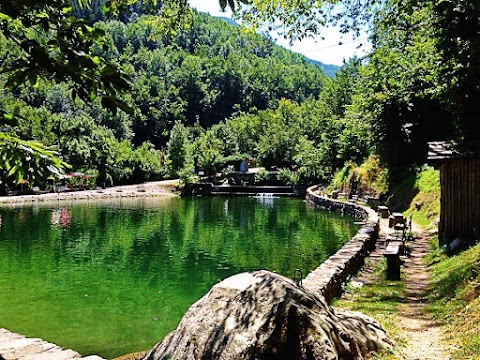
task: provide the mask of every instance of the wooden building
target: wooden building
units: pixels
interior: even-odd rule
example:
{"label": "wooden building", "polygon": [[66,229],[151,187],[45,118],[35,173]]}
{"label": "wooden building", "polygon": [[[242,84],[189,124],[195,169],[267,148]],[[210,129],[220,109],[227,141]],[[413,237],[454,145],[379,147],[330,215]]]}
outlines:
{"label": "wooden building", "polygon": [[447,142],[429,142],[428,162],[440,171],[441,199],[440,221],[438,228],[440,245],[447,244],[457,238],[468,241],[477,240],[480,233],[480,142],[473,142],[463,143],[451,141]]}

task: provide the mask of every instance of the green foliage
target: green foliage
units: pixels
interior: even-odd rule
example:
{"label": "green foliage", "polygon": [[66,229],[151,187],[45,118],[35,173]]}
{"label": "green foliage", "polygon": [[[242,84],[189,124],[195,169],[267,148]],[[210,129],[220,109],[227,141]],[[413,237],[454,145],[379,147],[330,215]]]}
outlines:
{"label": "green foliage", "polygon": [[392,211],[404,211],[407,217],[413,215],[413,221],[423,228],[437,227],[435,221],[440,217],[440,190],[439,171],[431,167],[424,166],[420,168],[414,168],[407,172],[400,183],[391,189],[392,196],[387,200]]}
{"label": "green foliage", "polygon": [[429,166],[430,167],[425,167],[421,169],[421,170],[417,176],[416,186],[418,189],[420,191],[427,194],[433,193],[438,194],[440,190],[440,180],[439,171],[434,169],[433,167]]}
{"label": "green foliage", "polygon": [[262,113],[261,117],[265,118],[266,116],[270,117],[267,124],[263,129],[256,147],[258,157],[262,164],[268,168],[275,166],[287,166],[294,155],[295,146],[299,141],[301,133],[299,128],[300,124],[298,106],[286,100],[282,100],[275,112],[270,112]]}
{"label": "green foliage", "polygon": [[450,341],[457,345],[455,352],[452,356],[459,359],[475,358],[478,354],[480,341],[480,334],[478,330],[478,317],[480,313],[480,244],[477,245],[454,257],[446,258],[434,265],[432,270],[431,299],[433,303],[430,307],[442,321],[446,322],[449,327]]}
{"label": "green foliage", "polygon": [[221,162],[222,158],[221,149],[221,145],[222,145],[220,141],[211,130],[209,130],[200,135],[200,137],[196,140],[195,145],[195,150],[197,157],[197,163],[201,168],[210,172],[210,174],[215,174],[217,170],[217,165]]}
{"label": "green foliage", "polygon": [[[74,5],[74,14],[80,15],[82,19],[97,21],[92,28],[103,36],[92,43],[87,56],[96,57],[117,65],[131,81],[132,91],[121,96],[135,110],[131,115],[121,111],[114,114],[104,109],[101,97],[89,96],[87,105],[75,97],[77,82],[69,77],[52,79],[66,81],[54,84],[40,75],[34,87],[18,86],[14,91],[1,89],[0,107],[7,117],[16,116],[15,133],[21,138],[35,138],[49,145],[57,145],[64,158],[76,169],[98,171],[98,181],[102,186],[105,182],[119,184],[137,182],[169,174],[173,176],[184,167],[173,158],[183,158],[182,152],[175,156],[171,150],[165,161],[174,167],[168,171],[152,157],[145,164],[141,158],[148,155],[148,150],[137,156],[135,152],[146,143],[151,143],[157,149],[168,152],[170,137],[176,121],[193,128],[191,137],[197,139],[195,155],[196,165],[214,170],[228,158],[245,154],[255,156],[261,122],[261,132],[265,133],[270,127],[267,113],[260,119],[255,118],[258,111],[277,106],[278,98],[283,97],[292,101],[302,101],[310,97],[318,98],[324,82],[328,81],[319,69],[304,58],[279,47],[266,37],[246,33],[222,20],[196,13],[190,28],[176,29],[174,36],[166,36],[158,22],[150,16],[142,15],[142,7],[135,7],[136,15],[121,15],[117,21],[102,13],[103,0],[94,0],[89,9]],[[21,52],[11,38],[0,35],[0,57],[7,66],[13,55],[21,57]],[[279,141],[280,152],[268,150],[268,139],[264,138],[264,150],[268,158],[284,157],[286,163],[290,163],[294,153],[282,154],[293,142],[285,146]],[[245,117],[252,121],[230,123],[226,119],[234,114]],[[280,139],[284,138],[280,120],[277,124]],[[0,85],[9,81],[5,75],[0,75]],[[213,131],[200,136],[204,131],[202,127]],[[111,8],[122,9],[121,2]]]}
{"label": "green foliage", "polygon": [[90,189],[94,189],[96,184],[96,176],[92,176],[88,175],[90,176],[74,176],[67,178],[66,183],[75,188]]}
{"label": "green foliage", "polygon": [[350,181],[352,177],[353,170],[356,166],[355,164],[350,162],[346,162],[343,167],[339,171],[334,174],[331,184],[329,186],[330,189],[341,190],[347,189],[350,183]]}
{"label": "green foliage", "polygon": [[480,2],[470,0],[447,1],[432,1],[433,5],[436,44],[436,49],[441,55],[443,65],[440,69],[439,85],[443,88],[441,96],[442,103],[449,109],[453,117],[457,132],[465,138],[478,140],[479,136],[477,129],[478,118],[476,112],[480,98],[480,90],[477,80],[480,76],[480,68],[477,64],[480,60]]}
{"label": "green foliage", "polygon": [[189,162],[190,152],[189,145],[188,132],[186,128],[177,120],[171,132],[170,139],[167,145],[167,150],[166,154],[167,160],[167,164],[170,170],[170,175],[175,178],[179,173],[180,170],[184,168],[187,162]]}
{"label": "green foliage", "polygon": [[388,189],[388,181],[387,183],[388,174],[387,169],[382,166],[378,157],[371,155],[359,166],[351,162],[347,162],[334,176],[329,188],[346,191],[356,190],[358,192],[374,195],[382,195],[387,193]]}
{"label": "green foliage", "polygon": [[262,168],[255,174],[255,178],[254,181],[256,185],[266,185],[270,179],[270,174],[266,169]]}
{"label": "green foliage", "polygon": [[379,195],[382,194],[386,194],[388,190],[388,174],[387,169],[384,168],[380,162],[380,159],[376,156],[372,155],[365,160],[360,167],[356,169],[358,182],[359,181],[362,192]]}
{"label": "green foliage", "polygon": [[280,168],[278,171],[277,178],[281,183],[288,185],[296,185],[298,184],[300,179],[300,175],[298,172],[288,169],[284,168]]}
{"label": "green foliage", "polygon": [[185,186],[186,185],[193,182],[195,179],[195,172],[194,161],[193,156],[191,152],[192,151],[190,146],[187,146],[187,150],[185,163],[184,163],[182,168],[178,171],[177,175],[180,180],[181,185]]}
{"label": "green foliage", "polygon": [[[341,141],[344,145],[353,144],[364,153],[373,150],[388,168],[391,184],[397,184],[408,167],[422,165],[426,160],[428,141],[462,138],[478,138],[478,133],[472,129],[476,120],[465,113],[474,114],[474,109],[480,98],[479,88],[470,82],[478,77],[478,67],[470,65],[478,62],[480,56],[475,45],[480,42],[480,14],[478,2],[466,0],[459,2],[430,0],[421,2],[388,0],[372,8],[368,1],[361,4],[371,8],[364,13],[370,16],[373,48],[371,53],[352,74],[355,80],[347,83],[351,90],[344,115],[345,121],[346,131],[341,134],[346,138]],[[347,148],[341,151],[341,158],[357,161],[354,152]]]}
{"label": "green foliage", "polygon": [[[326,116],[329,110],[322,106],[322,102],[311,99],[299,104],[294,103],[283,98],[275,109],[257,111],[252,114],[241,113],[232,118],[212,127],[212,134],[221,142],[221,146],[215,145],[222,157],[229,158],[236,157],[240,159],[251,157],[257,160],[259,165],[267,168],[280,167],[295,169],[295,183],[309,184],[330,179],[336,158],[334,149],[337,144],[334,140],[338,130],[335,120]],[[197,158],[202,155],[195,148]],[[216,144],[211,139],[210,144]]]}
{"label": "green foliage", "polygon": [[301,179],[302,183],[313,183],[321,179],[328,177],[328,171],[329,165],[326,160],[326,156],[322,152],[323,148],[315,146],[314,141],[308,140],[304,137],[301,137],[295,148],[295,154],[293,158],[295,165],[298,169],[299,180]]}
{"label": "green foliage", "polygon": [[90,53],[90,48],[95,44],[104,45],[103,40],[105,33],[102,29],[92,27],[87,22],[72,15],[72,8],[69,2],[65,0],[50,0],[39,3],[34,3],[27,1],[3,1],[0,5],[0,33],[18,46],[19,51],[12,52],[9,59],[0,66],[0,72],[7,74],[6,88],[12,88],[28,83],[33,87],[37,86],[39,78],[49,78],[58,81],[70,80],[73,88],[73,97],[78,96],[86,101],[91,101],[100,94],[102,105],[114,111],[118,108],[128,112],[132,112],[131,108],[123,101],[119,99],[118,94],[128,88],[128,81],[124,73],[115,63],[107,61],[103,58]]}
{"label": "green foliage", "polygon": [[[255,26],[268,21],[273,28],[281,24],[287,37],[302,37],[319,31],[323,22],[340,24],[344,30],[368,27],[373,45],[372,53],[364,59],[353,59],[341,69],[332,81],[303,57],[276,46],[269,38],[257,35],[203,14],[193,14],[186,1],[144,2],[119,0],[106,2],[102,0],[82,1],[71,7],[61,7],[65,0],[48,0],[37,6],[23,2],[5,2],[0,5],[0,58],[7,73],[0,76],[0,83],[15,92],[2,92],[0,104],[4,121],[15,127],[15,132],[20,138],[33,137],[49,145],[56,145],[75,168],[99,170],[99,179],[110,177],[116,181],[127,182],[154,178],[166,172],[152,158],[145,164],[131,153],[147,141],[156,149],[167,149],[176,121],[191,127],[192,138],[197,140],[193,150],[196,164],[215,172],[227,157],[247,154],[266,167],[282,167],[297,170],[300,183],[329,182],[336,170],[350,161],[361,164],[373,154],[380,158],[385,173],[376,175],[374,163],[359,168],[355,175],[370,192],[384,193],[387,182],[394,186],[403,180],[406,169],[425,163],[427,141],[461,137],[478,137],[472,116],[480,94],[475,82],[478,77],[478,60],[480,12],[475,2],[463,0],[456,6],[450,1],[429,0],[424,2],[387,0],[383,2],[342,0],[340,9],[319,9],[325,2],[313,0],[302,3],[256,0],[245,6],[243,1],[223,1],[218,5],[234,8],[245,23]],[[182,168],[171,151],[166,160],[170,164],[172,177]],[[130,113],[111,114],[103,108],[122,108]],[[133,92],[123,94],[130,79]],[[86,107],[76,96],[92,104]],[[51,31],[56,23],[61,31]],[[60,82],[54,86],[47,78]]]}
{"label": "green foliage", "polygon": [[424,167],[419,170],[415,177],[415,181],[413,188],[414,197],[409,197],[404,195],[399,195],[411,199],[406,215],[409,216],[413,214],[415,222],[424,228],[435,227],[435,221],[440,217],[440,182],[439,171],[431,167]]}
{"label": "green foliage", "polygon": [[0,178],[1,186],[0,193],[4,193],[6,184],[14,185],[19,183],[24,179],[28,180],[30,185],[37,184],[44,184],[48,175],[53,174],[59,175],[70,166],[58,157],[58,153],[53,149],[44,147],[41,143],[34,141],[26,141],[5,133],[0,132],[0,160],[1,164],[0,173]]}
{"label": "green foliage", "polygon": [[166,175],[166,170],[163,166],[162,161],[164,155],[161,151],[155,150],[154,145],[148,142],[144,142],[141,146],[135,149],[133,153],[133,180],[135,183],[149,181],[162,178]]}

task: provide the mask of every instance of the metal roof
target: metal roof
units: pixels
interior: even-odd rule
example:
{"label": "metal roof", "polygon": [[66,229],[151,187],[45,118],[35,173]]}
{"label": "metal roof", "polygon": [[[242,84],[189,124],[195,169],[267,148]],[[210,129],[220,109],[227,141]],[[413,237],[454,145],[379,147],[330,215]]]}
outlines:
{"label": "metal roof", "polygon": [[428,145],[429,146],[427,160],[433,162],[440,160],[458,159],[465,158],[475,158],[480,157],[480,141],[461,142],[453,141],[438,141],[434,142],[429,142]]}

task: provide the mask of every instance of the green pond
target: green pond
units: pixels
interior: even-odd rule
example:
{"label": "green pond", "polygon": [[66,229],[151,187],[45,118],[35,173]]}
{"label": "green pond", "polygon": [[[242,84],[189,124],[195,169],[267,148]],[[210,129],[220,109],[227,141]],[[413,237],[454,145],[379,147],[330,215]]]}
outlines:
{"label": "green pond", "polygon": [[305,274],[314,269],[353,236],[358,228],[351,218],[310,208],[300,199],[271,198],[215,198],[183,198],[119,200],[104,202],[63,203],[30,207],[0,208],[0,327],[32,337],[39,337],[64,347],[74,349],[83,355],[94,354],[109,358],[150,348],[176,327],[189,306],[206,293],[213,284],[235,273],[266,268],[292,278],[297,267]]}

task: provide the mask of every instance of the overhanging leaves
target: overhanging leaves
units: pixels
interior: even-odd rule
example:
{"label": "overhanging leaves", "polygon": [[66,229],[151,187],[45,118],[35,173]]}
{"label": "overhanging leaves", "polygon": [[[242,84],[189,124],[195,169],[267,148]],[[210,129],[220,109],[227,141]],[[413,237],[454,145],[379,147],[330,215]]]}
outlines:
{"label": "overhanging leaves", "polygon": [[19,183],[26,178],[30,184],[37,182],[41,183],[51,174],[59,175],[66,169],[71,167],[59,158],[58,152],[51,148],[44,147],[41,143],[34,141],[26,141],[9,134],[0,132],[0,173],[2,182],[12,182]]}

